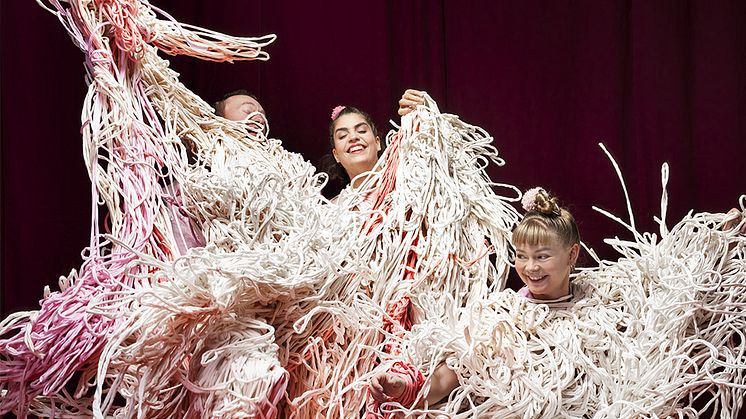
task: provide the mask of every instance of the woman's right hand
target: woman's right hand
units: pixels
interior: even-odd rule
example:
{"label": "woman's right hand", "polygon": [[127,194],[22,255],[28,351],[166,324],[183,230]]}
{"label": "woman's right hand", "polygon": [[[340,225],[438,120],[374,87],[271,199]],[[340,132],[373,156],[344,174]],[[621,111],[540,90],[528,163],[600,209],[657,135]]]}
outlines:
{"label": "woman's right hand", "polygon": [[[732,208],[725,216],[730,219],[724,224],[723,229],[725,231],[732,229],[739,224],[742,218],[741,212],[737,208]],[[746,235],[746,224],[740,228],[739,234]]]}
{"label": "woman's right hand", "polygon": [[407,89],[402,96],[399,102],[399,108],[398,113],[400,116],[404,116],[414,110],[419,105],[424,104],[424,96],[425,92],[412,89]]}
{"label": "woman's right hand", "polygon": [[405,377],[399,374],[384,372],[373,376],[370,381],[370,392],[372,397],[379,402],[386,402],[397,399],[404,393],[406,386]]}

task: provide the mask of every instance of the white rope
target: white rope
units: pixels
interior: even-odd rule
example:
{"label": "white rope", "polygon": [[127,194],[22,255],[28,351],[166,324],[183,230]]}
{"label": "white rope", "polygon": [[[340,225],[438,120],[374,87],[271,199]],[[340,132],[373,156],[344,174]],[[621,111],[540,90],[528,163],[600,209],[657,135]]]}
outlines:
{"label": "white rope", "polygon": [[[212,60],[267,59],[263,48],[275,37],[237,38],[179,23],[144,1],[50,1],[58,17],[85,55],[89,87],[83,109],[83,154],[92,184],[94,224],[83,267],[60,280],[61,291],[47,292],[40,311],[14,314],[0,324],[0,335],[16,334],[0,345],[0,411],[75,417],[355,417],[362,411],[367,393],[366,379],[403,355],[429,375],[443,359],[461,378],[462,387],[437,409],[411,411],[391,403],[382,408],[417,415],[446,413],[461,417],[504,415],[612,416],[693,414],[692,403],[697,394],[710,391],[719,410],[732,415],[743,394],[743,255],[743,237],[717,230],[721,215],[695,214],[668,231],[661,227],[661,238],[638,234],[628,205],[635,242],[612,240],[624,259],[582,272],[576,280],[574,305],[551,309],[499,290],[504,287],[511,253],[508,236],[519,215],[507,204],[521,197],[516,188],[488,179],[486,163],[505,164],[485,131],[439,111],[432,100],[403,119],[399,132],[389,134],[387,152],[357,190],[347,189],[334,205],[319,194],[327,178],[296,154],[287,152],[263,127],[218,119],[208,105],[182,85],[156,50]],[[179,226],[171,222],[174,207],[204,234],[205,246],[184,251],[178,249]],[[99,231],[98,204],[109,210],[104,231]],[[74,395],[64,388],[76,373],[79,378]],[[493,186],[508,190],[508,196],[496,195]],[[276,411],[284,394],[285,412]],[[189,165],[187,148],[198,162]],[[418,323],[410,334],[408,319]]]}
{"label": "white rope", "polygon": [[[420,323],[408,338],[408,354],[421,371],[434,371],[432,366],[444,362],[459,375],[460,386],[444,404],[434,406],[455,418],[480,417],[711,417],[736,418],[746,391],[746,293],[746,237],[738,234],[740,226],[726,231],[719,230],[727,219],[724,214],[690,214],[669,231],[661,227],[661,240],[654,243],[654,235],[635,242],[614,241],[623,258],[582,272],[574,279],[572,303],[535,304],[511,291],[495,292],[485,299],[446,316]],[[665,186],[668,175],[665,165],[661,175]],[[693,403],[705,397],[709,403]],[[410,416],[422,416],[412,410]]]}

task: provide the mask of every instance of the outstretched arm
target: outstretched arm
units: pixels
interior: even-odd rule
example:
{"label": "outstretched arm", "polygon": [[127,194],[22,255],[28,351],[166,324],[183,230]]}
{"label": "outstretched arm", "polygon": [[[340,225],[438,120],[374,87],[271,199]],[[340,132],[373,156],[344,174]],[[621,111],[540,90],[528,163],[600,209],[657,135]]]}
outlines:
{"label": "outstretched arm", "polygon": [[431,377],[430,387],[426,399],[429,404],[437,403],[449,395],[452,391],[458,387],[459,383],[458,377],[454,371],[449,368],[444,364],[440,364],[436,369]]}

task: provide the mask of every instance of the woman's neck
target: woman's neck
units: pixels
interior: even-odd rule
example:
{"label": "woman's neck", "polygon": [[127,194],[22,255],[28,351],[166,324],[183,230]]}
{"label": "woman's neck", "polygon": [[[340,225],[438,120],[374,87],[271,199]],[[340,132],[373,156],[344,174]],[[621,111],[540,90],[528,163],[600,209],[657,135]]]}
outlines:
{"label": "woman's neck", "polygon": [[365,173],[366,172],[361,172],[353,176],[351,174],[350,178],[352,179],[350,184],[352,188],[356,189],[360,187],[369,177],[370,175],[369,173],[363,176],[355,177],[357,176],[361,173]]}

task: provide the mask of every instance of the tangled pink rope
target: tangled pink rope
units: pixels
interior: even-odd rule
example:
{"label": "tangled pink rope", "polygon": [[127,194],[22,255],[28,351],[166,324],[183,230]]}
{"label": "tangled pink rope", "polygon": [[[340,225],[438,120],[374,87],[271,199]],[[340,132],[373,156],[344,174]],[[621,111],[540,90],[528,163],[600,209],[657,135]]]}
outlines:
{"label": "tangled pink rope", "polygon": [[[52,411],[65,400],[90,397],[91,377],[95,376],[100,354],[110,332],[118,324],[117,315],[121,308],[115,296],[102,301],[101,295],[116,295],[132,288],[138,274],[148,274],[149,268],[132,264],[139,252],[165,261],[173,258],[173,245],[156,225],[159,174],[153,169],[163,166],[168,147],[156,138],[163,133],[159,120],[147,97],[142,81],[133,76],[135,100],[140,112],[118,108],[121,94],[127,88],[117,74],[136,74],[138,63],[157,34],[138,8],[148,4],[132,0],[97,0],[92,3],[66,2],[64,7],[58,0],[50,0],[76,45],[86,54],[86,67],[93,81],[83,114],[88,116],[81,127],[85,140],[105,138],[112,143],[105,153],[100,152],[103,142],[84,152],[93,185],[91,241],[79,273],[60,279],[60,292],[47,293],[38,311],[14,313],[0,323],[0,415],[12,411],[25,418],[33,400],[41,396]],[[256,50],[241,48],[232,49],[224,42],[225,48],[209,49],[211,60],[253,59],[259,56]],[[183,45],[183,39],[161,35],[158,42],[171,45],[169,51],[200,54],[201,46],[196,36],[190,46]],[[98,203],[103,200],[110,208],[106,220],[111,222],[110,240],[99,232]],[[67,393],[66,384],[79,376],[77,390],[71,398]],[[106,125],[108,117],[121,118],[113,135]],[[84,400],[72,409],[87,413],[90,403]],[[121,217],[111,220],[112,206]],[[100,172],[108,172],[110,179],[100,179]],[[277,387],[277,393],[284,389],[284,382]],[[278,401],[276,393],[270,402]]]}

